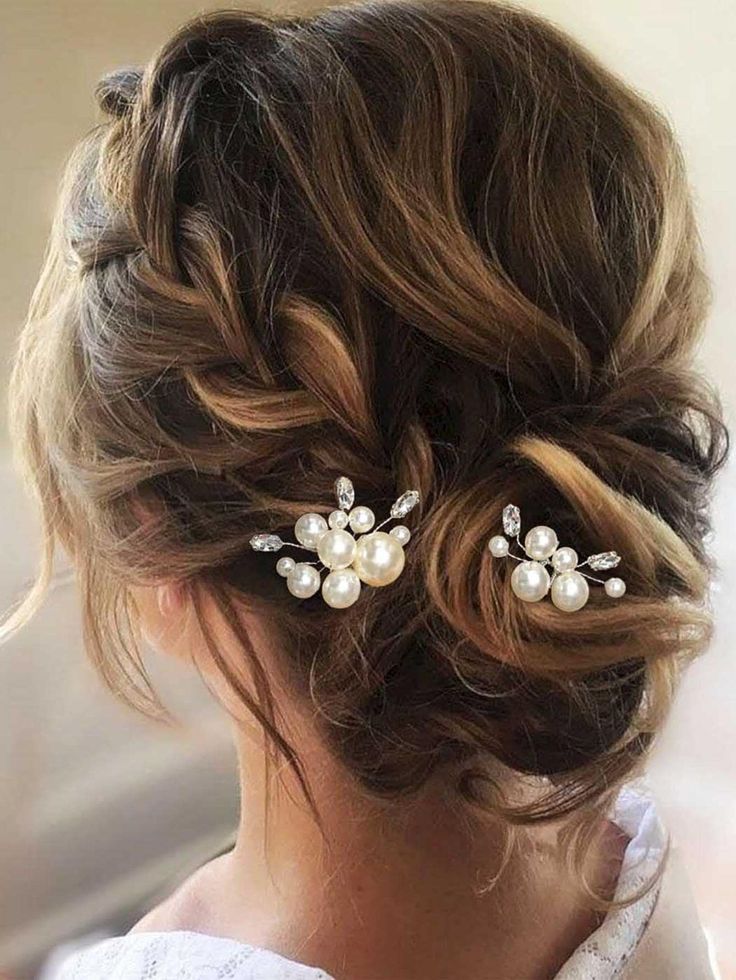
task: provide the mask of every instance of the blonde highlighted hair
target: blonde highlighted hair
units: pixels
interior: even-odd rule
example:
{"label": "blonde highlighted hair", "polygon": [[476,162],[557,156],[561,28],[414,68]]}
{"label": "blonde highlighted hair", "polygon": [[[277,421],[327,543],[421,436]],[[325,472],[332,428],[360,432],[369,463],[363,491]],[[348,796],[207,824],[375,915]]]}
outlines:
{"label": "blonde highlighted hair", "polygon": [[[22,337],[11,394],[15,436],[43,505],[48,563],[57,540],[72,553],[83,590],[87,643],[110,686],[144,707],[153,704],[137,652],[130,586],[176,579],[188,584],[198,608],[216,605],[242,649],[248,684],[213,645],[213,656],[301,778],[299,754],[280,730],[268,675],[239,625],[238,607],[247,603],[272,622],[294,691],[311,702],[331,750],[367,789],[388,798],[406,796],[443,770],[460,798],[520,824],[601,808],[639,765],[669,703],[679,669],[708,642],[708,492],[727,445],[717,402],[691,365],[708,295],[680,152],[663,116],[546,22],[499,3],[389,0],[326,8],[302,17],[226,11],[193,20],[142,69],[113,73],[97,89],[107,119],[84,140],[70,162],[47,265]],[[424,504],[406,570],[393,587],[366,592],[352,609],[336,612],[318,598],[298,603],[247,544],[255,529],[287,532],[300,512],[330,508],[333,480],[350,474],[363,502],[382,510],[404,486],[418,487]],[[567,616],[548,603],[522,604],[510,593],[508,563],[493,562],[484,546],[511,500],[530,522],[550,524],[584,554],[613,547],[625,557],[626,599],[613,603],[598,589],[584,610]],[[541,780],[535,801],[513,805],[482,790],[496,764]],[[43,590],[43,579],[14,622],[31,612]]]}

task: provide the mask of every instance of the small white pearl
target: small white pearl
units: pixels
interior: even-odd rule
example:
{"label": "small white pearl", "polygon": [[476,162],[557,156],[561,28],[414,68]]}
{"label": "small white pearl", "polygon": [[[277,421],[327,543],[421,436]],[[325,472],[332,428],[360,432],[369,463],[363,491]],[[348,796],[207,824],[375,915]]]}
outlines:
{"label": "small white pearl", "polygon": [[509,551],[509,541],[502,535],[496,535],[491,538],[488,544],[489,549],[494,557],[499,558],[505,557]]}
{"label": "small white pearl", "polygon": [[348,531],[341,529],[328,530],[320,539],[317,548],[319,558],[326,567],[333,570],[347,567],[352,563],[355,553],[356,543],[354,538]]}
{"label": "small white pearl", "polygon": [[348,516],[343,510],[336,510],[331,512],[328,519],[329,527],[333,529],[343,529],[347,527],[348,523]]}
{"label": "small white pearl", "polygon": [[405,562],[405,553],[399,541],[388,533],[378,531],[361,537],[357,543],[353,567],[362,581],[371,586],[380,587],[392,583],[402,572]]}
{"label": "small white pearl", "polygon": [[624,580],[616,577],[612,577],[605,581],[604,588],[607,595],[612,598],[620,598],[626,593],[626,584]]}
{"label": "small white pearl", "polygon": [[578,563],[578,554],[573,548],[567,547],[557,548],[551,558],[552,564],[555,570],[559,572],[574,570]]}
{"label": "small white pearl", "polygon": [[525,550],[530,558],[537,561],[542,561],[549,558],[557,548],[558,544],[558,539],[556,533],[552,528],[545,526],[536,526],[527,533],[524,543]]}
{"label": "small white pearl", "polygon": [[401,525],[397,525],[391,529],[389,533],[392,537],[396,538],[403,547],[411,540],[411,533],[408,527]]}
{"label": "small white pearl", "polygon": [[296,564],[293,558],[284,556],[277,561],[276,568],[278,574],[283,577],[287,577],[293,570]]}
{"label": "small white pearl", "polygon": [[589,588],[588,583],[584,576],[576,571],[565,571],[555,577],[551,587],[551,598],[556,607],[565,612],[573,612],[579,610],[587,603],[589,596]]}
{"label": "small white pearl", "polygon": [[372,510],[365,506],[357,506],[350,511],[349,518],[350,528],[356,533],[366,533],[372,528],[375,522],[375,516]]}
{"label": "small white pearl", "polygon": [[296,538],[299,543],[312,550],[315,550],[320,539],[328,530],[328,526],[323,516],[315,513],[307,513],[297,519],[294,530]]}
{"label": "small white pearl", "polygon": [[326,603],[333,608],[340,609],[349,607],[358,599],[361,589],[361,583],[359,577],[350,567],[332,571],[325,578],[322,585],[322,595]]}
{"label": "small white pearl", "polygon": [[528,602],[537,602],[546,596],[550,586],[550,577],[548,571],[541,563],[533,561],[519,563],[511,576],[511,585],[514,592],[521,600]]}
{"label": "small white pearl", "polygon": [[298,598],[308,598],[312,596],[319,590],[321,581],[319,573],[315,567],[306,563],[297,563],[294,568],[289,574],[287,578],[287,587],[290,593]]}

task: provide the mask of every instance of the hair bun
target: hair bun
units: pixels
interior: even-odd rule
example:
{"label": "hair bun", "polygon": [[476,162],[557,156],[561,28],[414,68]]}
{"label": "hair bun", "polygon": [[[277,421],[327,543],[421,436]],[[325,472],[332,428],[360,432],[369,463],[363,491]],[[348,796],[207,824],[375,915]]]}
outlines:
{"label": "hair bun", "polygon": [[100,79],[95,89],[95,99],[102,110],[110,115],[120,118],[126,115],[130,111],[136,100],[142,77],[142,71],[137,68],[121,68],[108,73]]}
{"label": "hair bun", "polygon": [[[600,814],[619,783],[632,775],[666,711],[678,672],[709,639],[709,492],[727,445],[719,404],[692,366],[708,293],[681,154],[663,117],[546,23],[503,4],[364,0],[295,18],[233,11],[200,16],[168,40],[142,72],[130,67],[107,75],[97,86],[98,103],[116,122],[98,126],[71,160],[45,279],[19,349],[12,396],[15,438],[43,499],[48,569],[55,538],[73,552],[85,595],[86,636],[93,658],[114,690],[159,713],[136,654],[134,583],[187,582],[206,638],[208,617],[218,615],[236,635],[226,652],[212,639],[217,665],[301,780],[300,755],[279,728],[278,687],[239,618],[240,607],[257,610],[293,690],[305,697],[332,753],[364,788],[382,797],[409,795],[441,769],[463,800],[520,823]],[[287,532],[301,513],[331,509],[333,479],[352,475],[362,503],[382,510],[404,486],[419,488],[424,506],[406,569],[390,590],[372,589],[339,615],[320,600],[298,602],[247,545],[255,531]],[[513,595],[510,563],[494,561],[486,545],[509,502],[520,506],[525,528],[545,524],[583,556],[610,549],[622,556],[627,598],[612,603],[599,588],[575,615]],[[507,769],[526,775],[523,793],[504,799]]]}

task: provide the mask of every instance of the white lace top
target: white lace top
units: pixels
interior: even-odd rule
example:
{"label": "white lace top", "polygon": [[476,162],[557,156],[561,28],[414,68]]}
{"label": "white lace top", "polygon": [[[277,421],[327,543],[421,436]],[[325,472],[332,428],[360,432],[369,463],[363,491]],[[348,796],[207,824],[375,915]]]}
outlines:
{"label": "white lace top", "polygon": [[[334,980],[321,969],[292,961],[274,952],[227,939],[194,932],[173,931],[169,932],[141,932],[104,940],[73,954],[53,976],[53,980]],[[656,902],[656,886],[636,903],[608,914],[600,927],[577,948],[556,976],[554,980],[613,980],[620,975],[642,937]],[[615,895],[616,900],[630,896],[651,878],[661,859],[666,845],[665,835],[648,794],[627,786],[620,794],[611,818],[631,839],[626,849]]]}

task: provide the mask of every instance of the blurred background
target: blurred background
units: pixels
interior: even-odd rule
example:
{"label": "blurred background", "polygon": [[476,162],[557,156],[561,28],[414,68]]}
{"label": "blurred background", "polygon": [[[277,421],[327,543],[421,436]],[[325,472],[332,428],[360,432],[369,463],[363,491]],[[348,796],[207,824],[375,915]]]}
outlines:
{"label": "blurred background", "polygon": [[[123,930],[184,874],[231,843],[237,813],[236,784],[226,725],[199,682],[172,664],[152,662],[152,671],[165,700],[179,718],[178,726],[163,728],[134,716],[102,689],[82,653],[75,587],[62,575],[39,618],[0,653],[0,976],[36,978],[49,951],[78,937]],[[0,380],[5,391],[11,353],[40,267],[60,170],[74,142],[96,121],[92,90],[99,77],[111,68],[142,63],[179,23],[202,10],[222,6],[181,0],[0,0],[0,215]],[[666,109],[676,126],[688,159],[716,297],[702,354],[703,364],[721,389],[731,426],[736,402],[735,264],[736,162],[733,110],[736,94],[736,3],[723,0],[538,0],[523,4],[567,28],[616,71]],[[736,469],[733,464],[721,480],[716,501],[715,552],[722,568],[714,593],[718,629],[713,650],[690,671],[673,715],[652,760],[650,778],[663,813],[688,866],[700,911],[724,978],[736,978],[736,664],[733,649],[736,628]],[[7,608],[33,574],[38,550],[34,515],[12,470],[4,416],[0,436],[0,608]]]}

